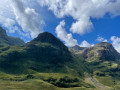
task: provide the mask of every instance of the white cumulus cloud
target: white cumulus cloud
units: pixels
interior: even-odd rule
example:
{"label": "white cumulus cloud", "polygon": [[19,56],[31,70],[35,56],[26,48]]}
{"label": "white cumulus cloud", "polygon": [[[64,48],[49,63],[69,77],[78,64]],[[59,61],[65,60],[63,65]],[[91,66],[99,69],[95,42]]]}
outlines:
{"label": "white cumulus cloud", "polygon": [[44,32],[43,31],[41,27],[42,22],[38,21],[40,20],[39,14],[34,10],[36,9],[32,9],[28,7],[25,7],[23,3],[21,2],[23,1],[17,0],[12,0],[12,2],[11,2],[14,13],[16,17],[16,19],[19,25],[23,28],[24,32],[30,32],[30,33],[32,37],[33,38],[35,38],[40,32]]}
{"label": "white cumulus cloud", "polygon": [[108,42],[108,40],[101,36],[98,36],[96,40],[96,41],[101,42]]}
{"label": "white cumulus cloud", "polygon": [[91,21],[91,18],[103,18],[105,14],[108,14],[113,17],[113,16],[117,16],[120,15],[120,0],[38,0],[38,2],[39,2],[41,6],[47,6],[49,10],[53,11],[56,16],[60,18],[64,17],[65,16],[72,16],[76,21],[77,22],[73,22],[73,23],[70,30],[71,32],[80,34],[80,35],[90,32],[92,27],[93,27],[93,25]]}
{"label": "white cumulus cloud", "polygon": [[80,47],[90,47],[94,45],[92,45],[85,40],[81,42]]}
{"label": "white cumulus cloud", "polygon": [[[1,4],[0,2],[0,22],[1,26],[5,27],[6,28],[7,28],[9,33],[14,33],[16,32],[25,37],[25,36],[29,37],[31,36],[32,38],[36,37],[39,33],[43,32],[43,28],[44,22],[41,15],[39,15],[41,14],[37,12],[36,9],[38,10],[40,8],[36,8],[37,4],[39,6],[36,1],[30,0],[0,0]],[[20,29],[15,29],[18,28]]]}
{"label": "white cumulus cloud", "polygon": [[67,33],[65,29],[64,30],[65,23],[64,19],[63,21],[61,21],[59,25],[56,27],[56,31],[57,37],[61,39],[61,40],[65,42],[65,45],[69,46],[73,46],[78,45],[78,44],[77,40],[73,39],[73,37],[71,33]]}
{"label": "white cumulus cloud", "polygon": [[120,38],[115,36],[112,36],[111,39],[112,43],[116,50],[120,53]]}

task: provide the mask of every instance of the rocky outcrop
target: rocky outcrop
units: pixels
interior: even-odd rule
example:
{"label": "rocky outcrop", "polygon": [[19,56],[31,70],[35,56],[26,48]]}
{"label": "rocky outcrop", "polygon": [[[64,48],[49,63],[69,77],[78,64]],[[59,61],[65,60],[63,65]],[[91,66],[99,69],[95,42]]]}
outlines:
{"label": "rocky outcrop", "polygon": [[102,42],[92,47],[88,48],[85,49],[82,53],[83,57],[86,59],[91,60],[95,58],[99,58],[101,60],[114,60],[112,61],[119,59],[120,59],[120,54],[116,51],[112,45],[112,44],[106,42]]}

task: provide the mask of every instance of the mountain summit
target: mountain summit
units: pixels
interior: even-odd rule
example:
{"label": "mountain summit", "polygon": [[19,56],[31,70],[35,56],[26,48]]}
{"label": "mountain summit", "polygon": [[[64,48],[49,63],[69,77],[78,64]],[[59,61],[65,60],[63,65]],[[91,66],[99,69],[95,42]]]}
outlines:
{"label": "mountain summit", "polygon": [[[59,49],[59,53],[64,54],[65,54],[65,52],[69,53],[68,49],[60,40],[50,33],[48,32],[45,32],[41,33],[37,36],[39,37],[37,37],[31,41],[26,44],[27,48],[30,48],[28,49],[35,47],[45,47],[57,49],[57,52]],[[52,51],[47,52],[50,53],[52,53]],[[47,48],[46,49],[47,51]]]}
{"label": "mountain summit", "polygon": [[37,36],[39,37],[37,37],[30,42],[36,42],[47,43],[58,46],[62,46],[65,47],[65,45],[57,38],[50,33],[48,32],[45,32],[41,33]]}
{"label": "mountain summit", "polygon": [[88,48],[85,49],[82,53],[84,58],[86,58],[90,60],[94,60],[92,59],[96,58],[108,60],[116,60],[120,58],[120,54],[116,51],[112,45],[113,44],[111,44],[107,42],[102,42],[92,47]]}

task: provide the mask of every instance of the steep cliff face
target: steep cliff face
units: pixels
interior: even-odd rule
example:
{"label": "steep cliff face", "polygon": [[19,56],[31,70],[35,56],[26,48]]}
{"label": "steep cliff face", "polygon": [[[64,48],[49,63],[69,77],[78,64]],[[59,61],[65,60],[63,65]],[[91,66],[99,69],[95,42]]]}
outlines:
{"label": "steep cliff face", "polygon": [[120,58],[120,54],[113,48],[112,44],[106,42],[102,42],[92,47],[88,48],[85,49],[82,53],[83,57],[87,59],[88,60],[93,60],[99,58],[97,59],[104,60],[102,59],[107,60],[114,60],[112,61],[119,59]]}

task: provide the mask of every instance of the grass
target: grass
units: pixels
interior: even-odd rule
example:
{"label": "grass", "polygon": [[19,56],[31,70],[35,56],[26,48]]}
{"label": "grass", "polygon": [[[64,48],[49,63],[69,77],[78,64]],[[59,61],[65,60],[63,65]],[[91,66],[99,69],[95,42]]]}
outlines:
{"label": "grass", "polygon": [[113,90],[120,90],[120,85],[117,85],[113,88],[116,88]]}
{"label": "grass", "polygon": [[113,87],[116,85],[116,80],[114,80],[111,76],[107,76],[101,77],[96,76],[96,77],[99,81],[101,83],[104,85],[108,86]]}
{"label": "grass", "polygon": [[87,83],[86,83],[81,79],[79,77],[75,77],[71,75],[59,73],[39,73],[24,75],[13,75],[2,73],[0,73],[0,90],[14,89],[15,90],[40,90],[38,89],[43,90],[86,90],[87,87],[87,90],[93,88],[95,87],[91,85]]}
{"label": "grass", "polygon": [[100,83],[104,85],[112,88],[111,90],[120,90],[120,80],[117,79],[110,76],[101,77],[97,76],[95,76]]}
{"label": "grass", "polygon": [[24,81],[17,82],[19,81],[8,81],[0,80],[0,90],[94,90],[91,88],[80,87],[70,88],[60,88],[48,83],[41,80],[31,79]]}
{"label": "grass", "polygon": [[1,85],[0,90],[57,90],[58,88],[53,85],[48,83],[41,80],[29,79],[31,80],[21,81],[10,81],[0,80],[0,87]]}

